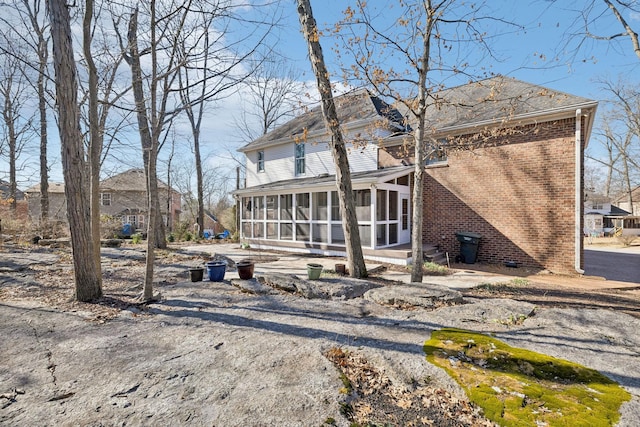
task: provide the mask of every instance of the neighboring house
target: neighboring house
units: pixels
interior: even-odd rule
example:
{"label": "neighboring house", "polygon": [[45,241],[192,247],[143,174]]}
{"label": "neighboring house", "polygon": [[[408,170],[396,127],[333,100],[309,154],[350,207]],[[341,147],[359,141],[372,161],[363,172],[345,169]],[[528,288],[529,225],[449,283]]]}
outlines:
{"label": "neighboring house", "polygon": [[[103,180],[100,185],[100,195],[101,213],[122,219],[122,223],[129,223],[133,229],[142,229],[146,227],[148,220],[147,206],[148,202],[146,187],[146,177],[143,169],[132,169]],[[181,195],[158,179],[158,185],[160,208],[163,214],[163,222],[170,231],[179,219],[181,211]]]}
{"label": "neighboring house", "polygon": [[612,235],[621,234],[625,227],[625,223],[630,227],[632,223],[628,220],[630,213],[612,204],[610,199],[604,196],[596,194],[588,194],[584,204],[584,210],[585,214],[584,221],[584,232],[586,236],[595,237],[601,237],[607,235]]}
{"label": "neighboring house", "polygon": [[[100,206],[101,214],[120,218],[123,224],[130,224],[133,230],[146,227],[147,221],[147,202],[146,181],[143,169],[132,169],[101,181],[100,189]],[[181,201],[181,194],[169,188],[159,180],[158,182],[160,203],[164,223],[170,227],[179,220]],[[57,183],[49,183],[50,216],[66,221],[66,207],[64,191],[64,185]],[[29,202],[29,212],[33,220],[40,217],[40,199],[39,184],[26,191]],[[166,214],[168,207],[169,218]]]}
{"label": "neighboring house", "polygon": [[[66,198],[64,190],[64,183],[49,182],[48,185],[49,211],[49,220],[66,222],[67,213]],[[36,222],[40,220],[41,216],[41,198],[40,185],[37,184],[24,191],[28,204],[28,211],[32,221]]]}
{"label": "neighboring house", "polygon": [[[561,272],[582,271],[583,192],[582,161],[593,123],[597,102],[508,78],[497,77],[445,90],[433,96],[444,101],[429,111],[427,119],[427,140],[434,143],[429,158],[425,160],[423,237],[421,243],[434,245],[454,256],[461,249],[455,233],[462,231],[481,233],[478,261],[497,263],[509,262]],[[253,246],[329,254],[345,254],[344,239],[336,189],[334,164],[328,145],[329,138],[319,106],[239,149],[246,155],[246,188],[234,192],[241,205],[241,236]],[[412,128],[403,119],[407,116],[364,89],[335,98],[348,150],[361,241],[366,258],[401,263],[410,262],[411,225],[413,170]]]}
{"label": "neighboring house", "polygon": [[635,216],[640,217],[640,186],[634,188],[631,192],[631,203],[629,200],[629,194],[627,193],[622,195],[614,200],[615,205],[629,212]]}

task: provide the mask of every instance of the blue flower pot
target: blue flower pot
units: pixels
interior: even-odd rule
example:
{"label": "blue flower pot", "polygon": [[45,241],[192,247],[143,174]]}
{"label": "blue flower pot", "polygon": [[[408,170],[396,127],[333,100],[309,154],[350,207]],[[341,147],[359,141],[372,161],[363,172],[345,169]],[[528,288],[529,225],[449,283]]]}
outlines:
{"label": "blue flower pot", "polygon": [[209,280],[217,282],[222,281],[224,277],[226,269],[226,263],[223,261],[213,261],[211,262],[207,262],[206,266],[208,272]]}

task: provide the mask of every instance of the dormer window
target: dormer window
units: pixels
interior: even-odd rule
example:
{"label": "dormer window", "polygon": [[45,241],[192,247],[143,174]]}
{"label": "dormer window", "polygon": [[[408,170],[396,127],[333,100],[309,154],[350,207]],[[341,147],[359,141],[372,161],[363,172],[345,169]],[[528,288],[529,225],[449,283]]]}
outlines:
{"label": "dormer window", "polygon": [[257,152],[257,172],[264,172],[265,168],[264,161],[264,150],[263,152],[262,150]]}
{"label": "dormer window", "polygon": [[295,174],[296,176],[305,174],[305,143],[295,143]]}

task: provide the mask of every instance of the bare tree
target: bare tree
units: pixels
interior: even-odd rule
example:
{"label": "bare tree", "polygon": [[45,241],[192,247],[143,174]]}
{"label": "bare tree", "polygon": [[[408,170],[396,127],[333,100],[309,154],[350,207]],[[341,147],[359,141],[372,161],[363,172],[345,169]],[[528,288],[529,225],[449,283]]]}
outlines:
{"label": "bare tree", "polygon": [[614,187],[615,181],[619,183],[620,192],[626,195],[629,207],[633,207],[632,190],[640,180],[640,90],[637,85],[622,81],[613,82],[605,79],[601,84],[610,97],[606,104],[607,108],[602,119],[602,131],[596,135],[596,140],[606,150],[607,158],[591,156],[591,158],[604,166],[607,171],[605,186],[608,195]]}
{"label": "bare tree", "polygon": [[102,149],[102,138],[103,130],[99,126],[98,103],[98,74],[91,50],[92,34],[92,26],[94,6],[93,0],[86,0],[83,24],[83,50],[88,72],[89,148],[89,157],[88,161],[89,171],[90,194],[91,226],[93,238],[93,260],[99,280],[103,277],[101,273],[100,226],[100,161]]}
{"label": "bare tree", "polygon": [[[575,18],[566,30],[565,35],[561,43],[562,48],[570,57],[570,62],[575,62],[579,54],[589,55],[593,43],[606,42],[609,48],[623,54],[628,48],[626,44],[629,40],[633,51],[640,60],[640,43],[637,30],[633,28],[630,22],[634,21],[634,15],[640,14],[640,5],[637,0],[590,0],[567,7],[567,3],[556,0],[552,0],[549,10],[553,13],[574,14]],[[598,60],[599,58],[585,56],[581,61],[592,60]]]}
{"label": "bare tree", "polygon": [[[230,24],[244,22],[244,18],[235,14],[236,5],[229,3],[216,3],[215,6],[205,6],[193,18],[193,26],[179,39],[179,55],[184,63],[189,65],[180,68],[179,75],[181,104],[176,110],[183,110],[187,117],[191,131],[196,170],[196,186],[198,205],[197,221],[199,237],[201,237],[204,229],[204,200],[202,154],[201,144],[202,140],[201,129],[205,113],[214,103],[219,102],[236,91],[241,84],[254,73],[256,65],[252,58],[273,25],[270,21],[246,23],[257,28],[264,27],[264,32],[257,35],[250,31],[238,40],[231,42],[228,36]],[[240,52],[239,45],[245,41],[248,46]]]}
{"label": "bare tree", "polygon": [[[411,275],[411,282],[421,282],[423,275],[422,258],[424,164],[430,154],[442,149],[442,144],[431,130],[437,129],[437,123],[427,123],[426,118],[428,110],[438,108],[450,102],[438,94],[448,80],[467,82],[471,78],[478,77],[469,70],[482,69],[483,61],[490,59],[495,61],[486,39],[489,29],[487,23],[495,27],[506,22],[496,17],[480,15],[481,6],[458,0],[397,1],[392,9],[386,4],[383,11],[368,2],[358,0],[353,8],[349,7],[345,12],[343,21],[336,26],[336,31],[344,40],[342,49],[350,58],[351,67],[345,70],[345,78],[372,86],[379,95],[393,99],[397,104],[407,110],[411,119],[415,164],[412,203],[412,249],[413,267]],[[479,75],[486,76],[487,71],[478,71]]]}
{"label": "bare tree", "polygon": [[325,123],[331,134],[331,139],[329,145],[332,152],[336,173],[340,211],[342,215],[348,266],[351,276],[359,278],[366,277],[367,273],[362,250],[357,220],[347,153],[334,101],[329,75],[325,64],[321,46],[319,40],[319,32],[311,9],[310,0],[297,0],[297,8],[303,34],[307,43],[309,56],[316,79],[321,98],[322,111]]}
{"label": "bare tree", "polygon": [[65,193],[67,205],[67,214],[70,227],[76,289],[76,298],[80,301],[91,301],[102,296],[101,282],[93,261],[93,241],[91,237],[90,212],[88,194],[89,184],[86,176],[85,153],[80,127],[80,117],[77,96],[78,91],[76,63],[74,58],[71,31],[69,7],[64,0],[50,0],[46,3],[51,25],[51,38],[53,42],[53,60],[54,64],[62,159],[65,182]]}
{"label": "bare tree", "polygon": [[17,204],[17,163],[25,145],[31,137],[33,117],[30,112],[31,108],[28,104],[29,97],[28,84],[24,75],[21,70],[22,65],[18,59],[12,56],[3,55],[0,70],[0,100],[2,104],[2,120],[4,124],[0,140],[0,154],[7,158],[9,165],[9,188],[10,208],[15,212]]}
{"label": "bare tree", "polygon": [[[157,132],[152,132],[152,127],[156,126],[155,131],[159,130],[158,126],[162,127],[162,121],[158,122],[158,116],[156,100],[158,83],[155,78],[158,74],[154,62],[151,90],[152,94],[151,98],[152,108],[150,118],[147,112],[146,99],[144,94],[140,51],[138,45],[138,9],[136,8],[130,18],[127,36],[128,46],[128,56],[127,61],[131,67],[133,92],[136,105],[136,111],[142,147],[147,183],[148,209],[148,228],[146,266],[143,292],[141,298],[144,302],[153,300],[153,269],[155,258],[155,232],[157,224],[157,209],[159,202],[156,171],[159,139]],[[155,24],[155,1],[152,1],[151,6],[152,23]],[[152,63],[157,59],[157,52],[152,48]],[[152,40],[154,40],[155,32],[152,25]]]}
{"label": "bare tree", "polygon": [[302,102],[302,96],[305,88],[301,86],[298,76],[293,68],[282,69],[281,62],[273,59],[275,53],[270,51],[256,71],[245,82],[243,94],[248,93],[248,99],[244,99],[244,107],[241,117],[238,121],[237,126],[242,135],[242,140],[248,143],[267,133],[283,122],[294,117]]}
{"label": "bare tree", "polygon": [[[52,97],[48,91],[49,73],[49,45],[48,22],[45,15],[45,0],[15,0],[7,3],[19,18],[19,23],[3,18],[2,22],[11,30],[11,39],[13,43],[6,43],[6,48],[0,48],[4,54],[18,58],[22,64],[21,70],[36,91],[38,101],[40,149],[39,154],[40,196],[40,221],[42,225],[47,225],[49,216],[48,177],[48,158],[47,154],[48,142],[47,128],[48,124],[48,106]],[[20,41],[21,52],[9,50],[16,45],[16,41]]]}
{"label": "bare tree", "polygon": [[[101,226],[100,211],[101,202],[100,197],[100,184],[101,170],[104,159],[108,154],[110,144],[104,145],[105,137],[108,133],[107,124],[113,106],[127,93],[130,88],[117,88],[116,82],[118,71],[124,57],[123,52],[115,46],[109,44],[109,35],[105,34],[101,20],[106,19],[95,12],[95,4],[93,0],[87,0],[85,4],[84,14],[82,23],[83,35],[83,54],[81,62],[86,68],[87,81],[85,86],[82,90],[86,107],[82,109],[87,134],[88,165],[90,182],[91,218],[92,233],[94,241],[94,261],[100,276],[101,268],[100,243],[101,236],[100,231]],[[98,35],[102,37],[96,44],[95,40]],[[100,45],[96,49],[95,44]]]}

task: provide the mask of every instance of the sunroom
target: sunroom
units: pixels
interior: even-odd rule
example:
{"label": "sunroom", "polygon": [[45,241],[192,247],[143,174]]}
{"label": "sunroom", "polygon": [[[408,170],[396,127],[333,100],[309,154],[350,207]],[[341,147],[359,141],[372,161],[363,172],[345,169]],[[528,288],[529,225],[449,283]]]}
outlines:
{"label": "sunroom", "polygon": [[[240,205],[240,222],[241,238],[256,247],[337,255],[344,254],[345,241],[334,174],[316,177],[276,182],[238,190],[233,193]],[[405,166],[351,174],[352,184],[362,248],[374,250],[409,244],[410,238],[412,166]]]}

